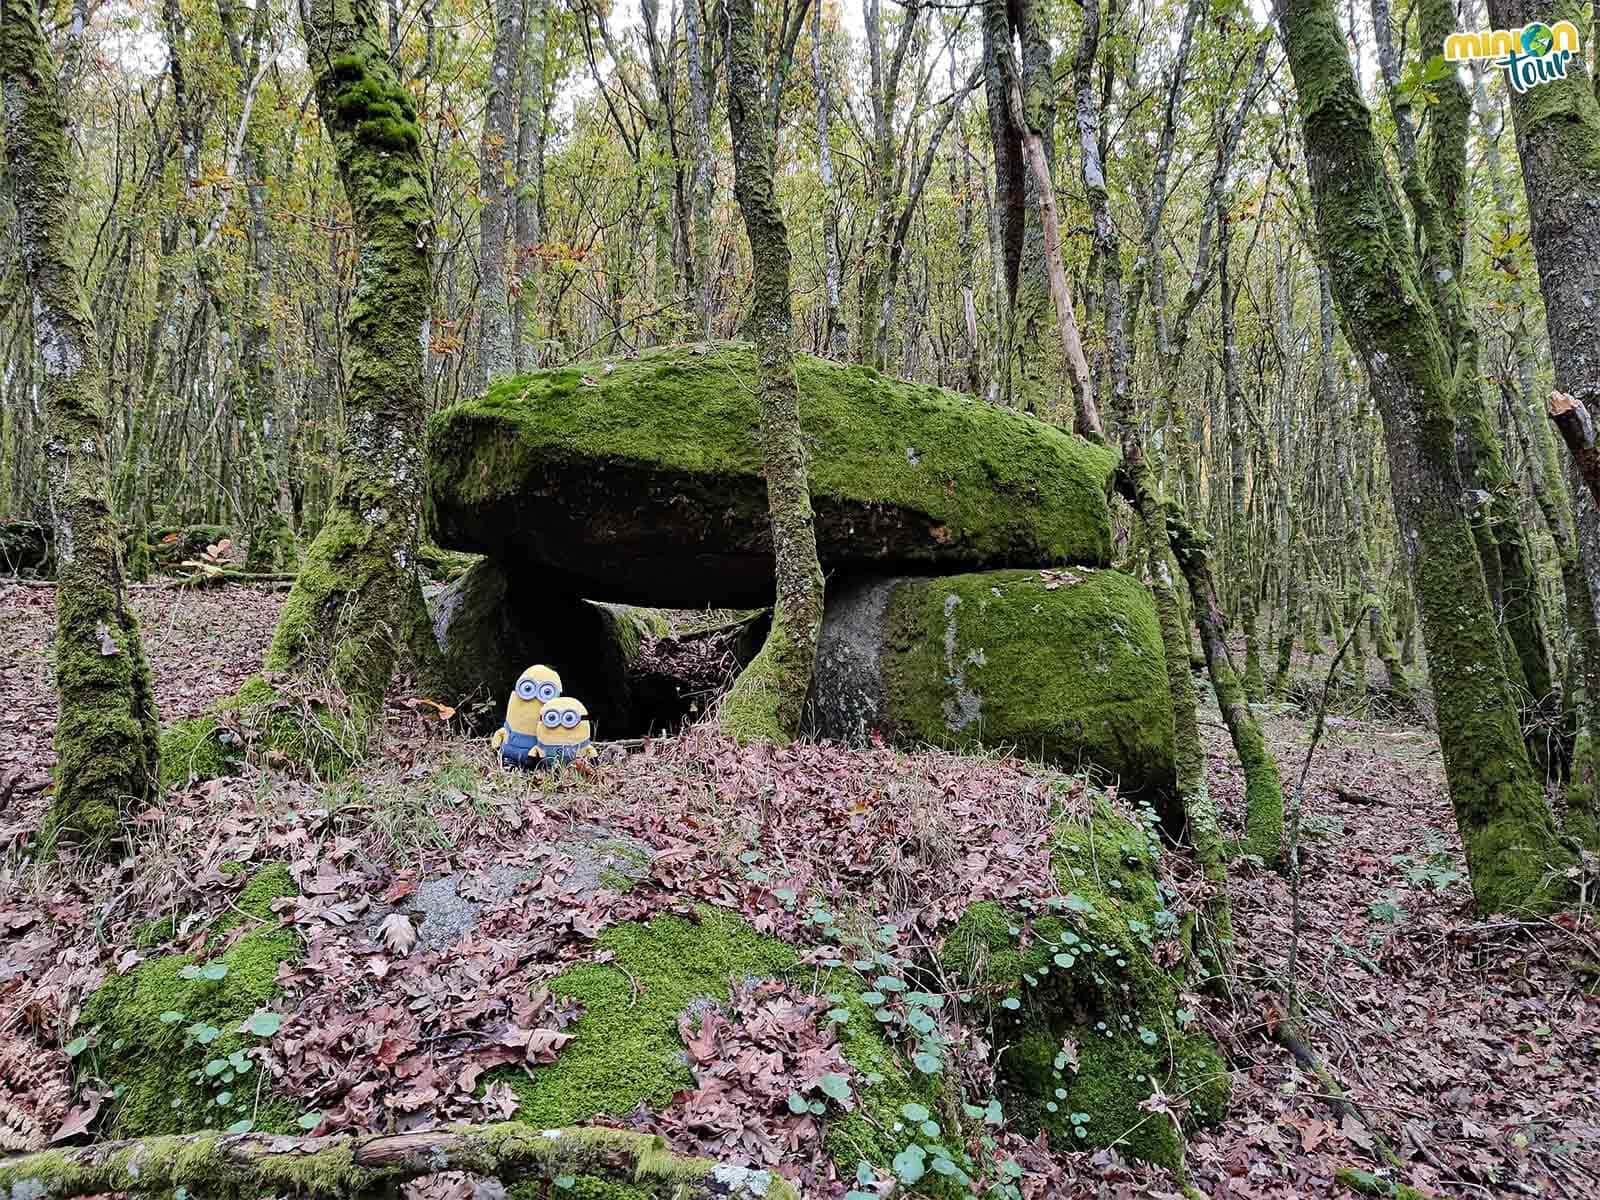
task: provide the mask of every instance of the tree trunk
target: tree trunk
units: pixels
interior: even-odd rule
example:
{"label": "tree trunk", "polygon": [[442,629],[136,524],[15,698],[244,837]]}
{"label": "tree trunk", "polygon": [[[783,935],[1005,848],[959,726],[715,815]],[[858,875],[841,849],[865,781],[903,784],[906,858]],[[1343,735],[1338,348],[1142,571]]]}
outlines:
{"label": "tree trunk", "polygon": [[[693,268],[696,285],[696,327],[703,342],[713,338],[715,267],[712,245],[713,169],[709,121],[711,88],[704,60],[708,55],[699,0],[686,0],[684,8],[691,109],[692,151],[691,197],[693,218]],[[813,62],[817,75],[821,171],[827,211],[832,213],[832,239],[828,244],[830,279],[829,301],[831,313],[838,308],[837,241],[837,212],[832,195],[831,159],[827,140],[827,99],[821,72],[818,24],[819,3],[813,15]],[[828,227],[825,223],[824,236],[828,238]]]}
{"label": "tree trunk", "polygon": [[527,326],[530,310],[538,317],[539,260],[535,249],[544,237],[544,174],[548,101],[546,82],[549,0],[527,0],[519,90],[514,215],[514,259],[518,286],[512,308],[510,335],[514,371],[523,372],[538,361],[537,351],[530,352]]}
{"label": "tree trunk", "polygon": [[[480,338],[475,387],[480,391],[494,380],[514,370],[509,279],[506,253],[515,147],[512,116],[517,91],[514,78],[515,65],[523,44],[523,0],[495,0],[496,29],[488,83],[479,159],[479,276]],[[348,0],[356,5],[366,0]]]}
{"label": "tree trunk", "polygon": [[1074,430],[1082,436],[1103,441],[1103,430],[1093,392],[1092,383],[1074,312],[1072,297],[1065,273],[1059,222],[1049,162],[1042,133],[1031,123],[1021,87],[1014,83],[1010,96],[1013,118],[1020,129],[1023,152],[1029,165],[1043,233],[1043,254],[1050,295],[1054,304],[1059,341],[1074,395]]}
{"label": "tree trunk", "polygon": [[414,610],[422,474],[423,364],[432,294],[430,263],[432,226],[415,109],[388,60],[372,0],[309,0],[303,10],[304,30],[317,99],[351,210],[359,254],[347,316],[345,420],[331,502],[282,612],[264,665],[317,685],[333,684],[348,702],[362,732],[377,715]]}
{"label": "tree trunk", "polygon": [[1226,626],[1218,600],[1206,539],[1169,512],[1168,523],[1177,559],[1188,583],[1201,642],[1220,712],[1229,730],[1245,779],[1245,835],[1239,850],[1260,857],[1268,866],[1276,866],[1281,858],[1285,805],[1279,770],[1233,668],[1226,644]]}
{"label": "tree trunk", "polygon": [[57,563],[56,673],[58,698],[56,787],[41,838],[47,847],[59,837],[81,839],[101,852],[119,841],[126,818],[155,799],[159,731],[151,684],[136,620],[126,604],[116,521],[111,508],[105,383],[77,260],[72,251],[71,175],[65,108],[55,64],[32,0],[5,0],[0,11],[0,78],[4,85],[7,159],[17,220],[16,233],[32,292],[34,327],[43,368],[42,390],[47,428],[44,448]]}
{"label": "tree trunk", "polygon": [[1451,372],[1441,327],[1422,284],[1409,230],[1396,202],[1330,0],[1283,0],[1278,12],[1298,95],[1320,236],[1346,329],[1364,362],[1384,424],[1394,499],[1425,632],[1447,777],[1476,899],[1488,912],[1560,904],[1568,887],[1562,873],[1574,858],[1560,842],[1527,755],[1468,516],[1462,508]]}
{"label": "tree trunk", "polygon": [[735,190],[751,245],[754,268],[754,308],[751,323],[758,354],[761,427],[775,560],[776,594],[772,628],[761,651],[740,676],[722,703],[721,726],[739,741],[786,743],[797,736],[813,673],[823,610],[823,578],[818,559],[794,367],[787,231],[774,188],[774,133],[765,103],[764,75],[755,24],[754,0],[731,0],[728,6],[729,117],[735,168]]}
{"label": "tree trunk", "polygon": [[[1585,669],[1586,727],[1600,726],[1594,711],[1600,699],[1593,687],[1600,668],[1592,659],[1599,651],[1583,651],[1582,631],[1593,628],[1600,608],[1600,464],[1586,471],[1586,447],[1568,434],[1575,419],[1590,427],[1600,412],[1600,204],[1600,102],[1582,53],[1570,60],[1566,79],[1546,82],[1524,93],[1510,92],[1511,109],[1527,199],[1530,231],[1540,278],[1556,392],[1550,399],[1551,414],[1573,454],[1570,489],[1575,519],[1577,557],[1587,584],[1590,612],[1580,626],[1580,650],[1592,658]],[[1518,28],[1532,21],[1580,20],[1581,7],[1567,0],[1551,9],[1539,8],[1527,0],[1488,0],[1489,17],[1500,27]],[[1573,811],[1587,813],[1586,842],[1600,849],[1595,823],[1600,817],[1600,771],[1589,770],[1581,781],[1575,769]]]}

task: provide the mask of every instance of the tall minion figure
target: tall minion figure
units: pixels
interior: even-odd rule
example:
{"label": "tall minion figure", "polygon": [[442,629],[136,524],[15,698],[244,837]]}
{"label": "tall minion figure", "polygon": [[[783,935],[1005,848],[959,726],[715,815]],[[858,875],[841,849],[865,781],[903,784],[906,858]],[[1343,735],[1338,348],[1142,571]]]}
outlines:
{"label": "tall minion figure", "polygon": [[509,700],[503,725],[492,737],[492,745],[500,751],[502,761],[511,766],[527,767],[541,757],[538,751],[539,737],[542,730],[541,715],[545,705],[560,697],[562,686],[559,674],[543,664],[529,667],[519,678]]}
{"label": "tall minion figure", "polygon": [[548,764],[557,764],[595,757],[596,750],[591,741],[592,732],[587,710],[582,702],[572,697],[559,697],[544,705],[540,718],[536,755]]}

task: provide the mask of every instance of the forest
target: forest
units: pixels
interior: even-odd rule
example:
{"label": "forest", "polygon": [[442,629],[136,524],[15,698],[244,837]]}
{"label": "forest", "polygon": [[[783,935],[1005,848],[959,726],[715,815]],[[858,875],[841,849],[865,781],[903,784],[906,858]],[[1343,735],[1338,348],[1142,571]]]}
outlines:
{"label": "forest", "polygon": [[1561,0],[261,0],[0,0],[0,1200],[136,1195],[185,1200],[878,1200],[1578,1198],[1600,1190],[1600,539],[1600,9]]}

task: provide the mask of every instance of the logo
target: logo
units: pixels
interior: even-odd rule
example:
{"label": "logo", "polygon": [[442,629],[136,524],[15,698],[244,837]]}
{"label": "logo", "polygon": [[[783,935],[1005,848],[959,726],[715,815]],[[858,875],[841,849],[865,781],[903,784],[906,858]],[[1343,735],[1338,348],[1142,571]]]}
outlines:
{"label": "logo", "polygon": [[1463,62],[1488,59],[1505,71],[1510,84],[1519,94],[1538,84],[1566,77],[1568,62],[1580,51],[1580,36],[1576,25],[1564,20],[1552,26],[1537,22],[1528,24],[1517,30],[1496,30],[1451,34],[1446,38],[1443,57],[1450,62]]}

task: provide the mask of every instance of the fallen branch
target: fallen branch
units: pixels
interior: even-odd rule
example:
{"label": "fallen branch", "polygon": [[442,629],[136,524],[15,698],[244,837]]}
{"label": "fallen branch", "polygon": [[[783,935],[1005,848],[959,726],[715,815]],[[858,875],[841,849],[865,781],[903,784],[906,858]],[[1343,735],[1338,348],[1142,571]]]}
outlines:
{"label": "fallen branch", "polygon": [[197,1199],[214,1196],[315,1196],[320,1200],[347,1200],[390,1193],[399,1183],[451,1170],[510,1183],[533,1179],[551,1182],[566,1176],[589,1176],[642,1184],[646,1190],[693,1200],[798,1200],[798,1192],[778,1174],[673,1153],[659,1136],[598,1127],[539,1130],[518,1121],[402,1134],[310,1137],[206,1132],[184,1136],[160,1136],[45,1151],[0,1160],[0,1196],[59,1200],[110,1192],[169,1194],[181,1187]]}

